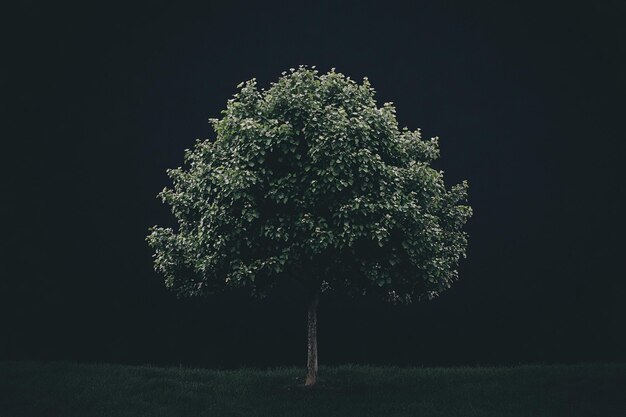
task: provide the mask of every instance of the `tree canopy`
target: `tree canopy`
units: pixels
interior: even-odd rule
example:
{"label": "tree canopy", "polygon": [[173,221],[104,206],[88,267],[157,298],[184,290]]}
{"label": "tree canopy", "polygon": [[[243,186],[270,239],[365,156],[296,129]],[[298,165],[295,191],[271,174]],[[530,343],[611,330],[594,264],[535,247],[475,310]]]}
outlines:
{"label": "tree canopy", "polygon": [[264,297],[274,288],[285,283],[298,286],[306,292],[334,290],[354,295],[370,293],[389,301],[407,303],[423,297],[432,298],[448,288],[457,277],[457,264],[465,255],[467,237],[462,228],[473,212],[466,202],[467,182],[446,188],[442,173],[430,166],[439,155],[438,138],[422,139],[420,131],[399,128],[393,103],[376,104],[374,89],[366,77],[360,84],[334,70],[320,75],[315,68],[300,67],[286,72],[266,89],[259,89],[255,79],[242,83],[219,119],[210,119],[216,135],[212,140],[198,140],[193,148],[185,151],[184,167],[168,170],[173,184],[159,194],[177,219],[177,229],[153,226],[147,239],[154,251],[155,269],[164,275],[166,286],[184,296],[210,294],[229,287],[248,288],[253,295]]}

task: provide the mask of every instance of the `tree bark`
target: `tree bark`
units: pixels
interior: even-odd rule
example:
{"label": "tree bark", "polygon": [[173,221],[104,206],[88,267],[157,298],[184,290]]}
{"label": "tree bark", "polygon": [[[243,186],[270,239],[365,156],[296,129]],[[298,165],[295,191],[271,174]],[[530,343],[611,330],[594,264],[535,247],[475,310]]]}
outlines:
{"label": "tree bark", "polygon": [[307,375],[306,377],[305,386],[312,386],[316,384],[317,380],[318,367],[317,344],[317,309],[319,298],[318,294],[315,295],[310,302],[308,308],[308,345]]}

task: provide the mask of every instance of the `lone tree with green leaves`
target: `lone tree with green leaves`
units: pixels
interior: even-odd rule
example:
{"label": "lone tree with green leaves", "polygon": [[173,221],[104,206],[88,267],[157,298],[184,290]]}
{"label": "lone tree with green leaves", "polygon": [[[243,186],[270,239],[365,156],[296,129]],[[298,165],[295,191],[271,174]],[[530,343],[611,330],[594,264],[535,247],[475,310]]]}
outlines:
{"label": "lone tree with green leaves", "polygon": [[305,386],[315,385],[318,371],[317,342],[317,307],[320,294],[331,289],[352,295],[372,294],[391,302],[407,303],[436,296],[455,282],[459,260],[466,255],[467,235],[461,229],[473,212],[466,202],[467,182],[445,188],[442,172],[429,166],[439,155],[437,138],[422,140],[420,132],[398,127],[393,103],[377,107],[374,90],[366,78],[359,84],[334,70],[320,76],[316,69],[302,66],[285,73],[267,89],[258,89],[255,79],[239,85],[240,90],[230,99],[220,119],[210,119],[217,136],[214,140],[197,141],[193,149],[185,151],[185,166],[167,171],[174,184],[159,194],[178,220],[178,229],[152,227],[147,240],[155,252],[155,269],[165,276],[165,284],[180,296],[201,296],[232,288],[248,289],[253,296],[264,297],[284,285],[297,290],[308,302],[308,369]]}

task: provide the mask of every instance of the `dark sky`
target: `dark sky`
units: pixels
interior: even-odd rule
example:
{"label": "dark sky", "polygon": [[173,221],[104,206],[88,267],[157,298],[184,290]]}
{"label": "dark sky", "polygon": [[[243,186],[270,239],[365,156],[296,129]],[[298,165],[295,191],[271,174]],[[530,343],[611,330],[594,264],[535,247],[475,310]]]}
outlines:
{"label": "dark sky", "polygon": [[149,226],[172,224],[172,217],[155,195],[169,183],[164,170],[181,165],[183,151],[197,139],[212,137],[207,118],[218,117],[239,82],[255,77],[265,87],[290,67],[315,64],[323,73],[333,67],[357,80],[369,76],[380,102],[394,101],[400,124],[440,138],[442,158],[437,163],[450,185],[468,178],[474,215],[467,227],[471,242],[456,285],[437,300],[408,307],[392,307],[369,300],[325,299],[320,306],[320,359],[322,363],[457,364],[626,360],[626,291],[624,259],[623,174],[626,77],[626,1],[548,4],[528,2],[256,2],[215,1],[193,6],[155,2],[148,6],[24,1],[4,12],[2,57],[3,169],[1,195],[3,226],[0,292],[3,326],[0,338],[0,357],[195,364],[213,366],[305,364],[305,308],[283,298],[262,302],[231,296],[200,300],[176,300],[152,269],[151,253],[144,241]]}

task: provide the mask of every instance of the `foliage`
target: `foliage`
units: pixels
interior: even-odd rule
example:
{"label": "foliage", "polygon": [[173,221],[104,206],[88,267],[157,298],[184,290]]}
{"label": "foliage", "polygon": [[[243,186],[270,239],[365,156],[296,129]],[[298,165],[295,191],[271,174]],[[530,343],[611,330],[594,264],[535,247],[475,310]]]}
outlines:
{"label": "foliage", "polygon": [[155,252],[155,268],[165,276],[166,285],[181,295],[202,295],[232,287],[247,288],[255,295],[263,297],[273,288],[285,283],[296,284],[305,292],[333,289],[353,294],[375,293],[390,301],[407,302],[423,297],[433,297],[449,287],[457,276],[457,263],[465,255],[466,235],[461,229],[471,214],[471,208],[465,204],[467,182],[445,189],[443,173],[429,166],[439,155],[437,138],[423,140],[419,132],[399,128],[392,102],[378,108],[374,96],[375,92],[366,77],[361,84],[333,70],[321,76],[314,68],[301,67],[287,72],[267,89],[258,89],[255,79],[239,85],[240,90],[228,103],[220,119],[210,119],[216,134],[215,140],[198,141],[192,149],[185,152],[185,166],[167,171],[174,184],[159,195],[169,205],[178,222],[178,230],[153,226],[147,240]]}

